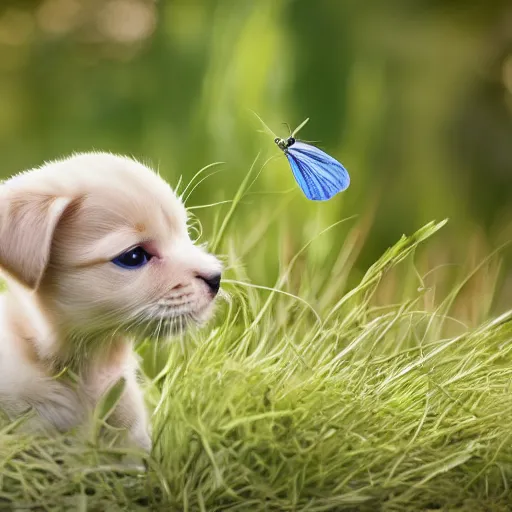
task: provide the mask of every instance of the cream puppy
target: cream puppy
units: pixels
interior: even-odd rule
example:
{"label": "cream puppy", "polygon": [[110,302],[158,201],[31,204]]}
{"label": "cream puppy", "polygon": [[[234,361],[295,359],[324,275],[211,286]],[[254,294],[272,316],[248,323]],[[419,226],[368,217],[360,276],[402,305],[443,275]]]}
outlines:
{"label": "cream puppy", "polygon": [[[151,446],[146,409],[136,378],[137,364],[132,347],[134,340],[144,337],[164,338],[180,331],[191,323],[202,323],[210,316],[213,300],[219,289],[221,265],[217,259],[192,243],[188,235],[185,209],[168,184],[149,168],[128,158],[102,153],[76,155],[21,174],[0,184],[0,267],[9,286],[0,303],[0,406],[12,419],[30,409],[36,413],[29,422],[29,428],[54,428],[61,431],[86,423],[88,415],[104,392],[124,376],[125,388],[110,418],[111,423],[128,431],[132,442],[147,451]],[[77,376],[77,382],[54,377],[64,369]]]}

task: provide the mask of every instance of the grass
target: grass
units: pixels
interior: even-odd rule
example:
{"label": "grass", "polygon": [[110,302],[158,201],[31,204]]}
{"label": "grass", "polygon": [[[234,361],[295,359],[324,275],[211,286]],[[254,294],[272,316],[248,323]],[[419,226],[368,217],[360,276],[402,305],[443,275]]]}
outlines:
{"label": "grass", "polygon": [[[0,509],[87,510],[287,511],[501,511],[512,510],[512,311],[469,327],[450,315],[462,285],[434,303],[424,300],[432,290],[418,274],[415,262],[416,250],[443,226],[443,222],[429,224],[410,236],[404,236],[375,263],[352,289],[341,293],[347,282],[345,264],[350,258],[350,237],[320,286],[304,272],[299,284],[301,298],[297,297],[291,284],[304,248],[281,270],[276,286],[266,288],[250,282],[231,250],[227,256],[230,274],[224,285],[231,298],[220,309],[214,329],[192,333],[162,348],[147,340],[140,345],[148,400],[153,409],[154,448],[147,473],[122,465],[119,458],[127,452],[99,440],[93,431],[89,439],[78,440],[70,435],[51,439],[21,436],[7,423],[0,432]],[[375,299],[391,274],[408,290],[397,303],[380,305]],[[231,203],[214,240],[217,247],[228,247],[231,220],[244,191]]]}

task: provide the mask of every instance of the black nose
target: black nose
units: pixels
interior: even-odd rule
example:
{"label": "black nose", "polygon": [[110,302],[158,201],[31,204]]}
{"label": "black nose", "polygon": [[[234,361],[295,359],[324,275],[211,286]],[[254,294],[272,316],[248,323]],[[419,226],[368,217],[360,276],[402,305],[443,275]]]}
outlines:
{"label": "black nose", "polygon": [[212,275],[206,276],[199,275],[201,276],[197,276],[206,283],[210,289],[210,290],[214,295],[218,293],[220,286],[221,279],[221,275],[220,273]]}

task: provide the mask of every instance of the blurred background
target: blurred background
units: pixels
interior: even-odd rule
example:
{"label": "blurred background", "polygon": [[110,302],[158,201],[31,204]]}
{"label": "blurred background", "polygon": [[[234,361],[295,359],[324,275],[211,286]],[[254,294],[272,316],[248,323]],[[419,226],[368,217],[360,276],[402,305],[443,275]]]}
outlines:
{"label": "blurred background", "polygon": [[[3,0],[0,5],[0,146],[3,177],[76,151],[103,150],[128,154],[153,165],[175,186],[181,174],[186,184],[201,167],[221,160],[220,172],[201,183],[186,202],[190,207],[232,199],[259,152],[256,170],[272,155],[237,212],[221,250],[235,249],[254,282],[271,286],[283,265],[305,242],[335,221],[355,215],[359,216],[321,236],[311,247],[307,262],[296,272],[311,279],[331,266],[349,236],[353,247],[350,264],[354,280],[387,248],[404,233],[411,233],[427,221],[449,217],[450,222],[430,245],[424,260],[426,269],[448,264],[470,272],[487,254],[512,238],[512,3],[508,0],[366,0],[159,0]],[[310,118],[299,137],[316,143],[344,163],[351,175],[352,186],[327,204],[308,203],[298,190],[286,162],[269,135],[260,133],[261,126],[250,110],[256,111],[281,137],[289,134],[285,122],[293,127]],[[503,251],[501,264],[481,277],[477,295],[493,293],[492,308],[512,307],[510,251]],[[205,237],[216,228],[230,204],[195,211],[204,227]]]}

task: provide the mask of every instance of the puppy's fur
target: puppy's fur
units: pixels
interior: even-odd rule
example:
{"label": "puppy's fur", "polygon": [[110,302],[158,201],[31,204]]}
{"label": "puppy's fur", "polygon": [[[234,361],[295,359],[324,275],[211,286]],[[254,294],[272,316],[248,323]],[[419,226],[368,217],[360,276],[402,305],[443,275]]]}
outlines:
{"label": "puppy's fur", "polygon": [[[115,426],[126,428],[132,442],[148,451],[151,445],[145,406],[136,378],[137,363],[132,348],[133,340],[145,336],[166,337],[192,323],[201,323],[209,317],[216,290],[207,284],[208,279],[220,275],[220,262],[192,243],[187,232],[185,209],[168,184],[149,168],[128,158],[102,153],[89,153],[50,163],[12,178],[0,185],[0,264],[9,289],[0,299],[0,406],[12,418],[32,408],[35,412],[28,428],[54,428],[61,431],[83,424],[102,393],[124,376],[125,388],[110,419]],[[111,260],[136,246],[142,246],[152,257],[146,265],[136,269],[119,268]],[[78,385],[54,377],[64,369],[78,376]]]}

